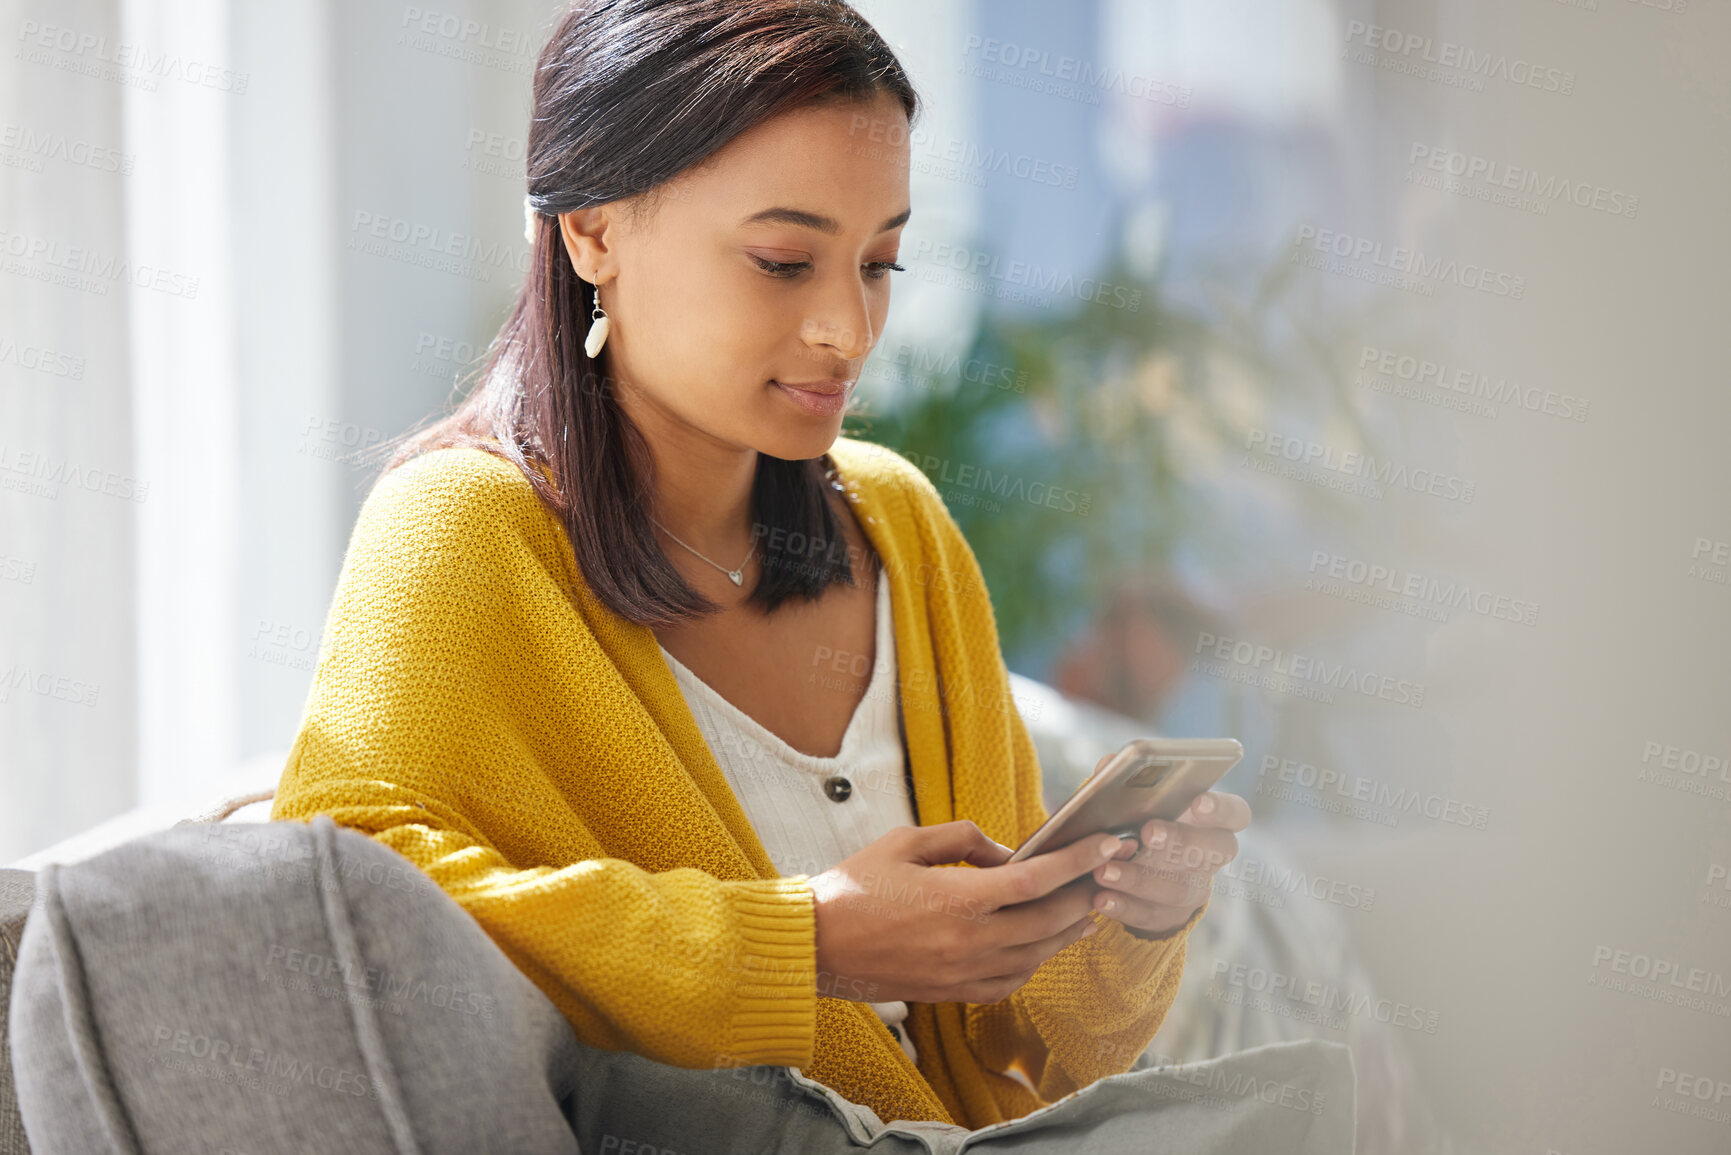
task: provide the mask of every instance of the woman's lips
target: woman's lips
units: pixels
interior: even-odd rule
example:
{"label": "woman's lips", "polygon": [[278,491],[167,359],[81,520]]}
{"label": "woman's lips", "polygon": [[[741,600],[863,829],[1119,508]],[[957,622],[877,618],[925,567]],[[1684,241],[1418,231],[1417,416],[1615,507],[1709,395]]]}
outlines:
{"label": "woman's lips", "polygon": [[843,411],[848,400],[850,381],[808,382],[796,385],[773,381],[774,385],[804,411],[813,416],[832,416]]}

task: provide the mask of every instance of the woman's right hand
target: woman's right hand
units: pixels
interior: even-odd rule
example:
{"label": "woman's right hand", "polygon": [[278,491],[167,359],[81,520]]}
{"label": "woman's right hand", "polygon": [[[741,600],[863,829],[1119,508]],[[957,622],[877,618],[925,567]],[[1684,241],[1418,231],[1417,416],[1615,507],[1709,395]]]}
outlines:
{"label": "woman's right hand", "polygon": [[[1013,851],[987,837],[971,820],[932,825],[896,827],[841,863],[811,878],[816,916],[817,967],[820,993],[869,992],[869,1001],[994,1003],[1021,987],[1047,958],[1099,928],[1089,916],[1097,884],[1085,875],[1111,858],[1128,858],[1137,843],[1107,834],[1092,835],[1017,863],[1005,864]],[[966,861],[979,869],[959,869],[942,865]]]}

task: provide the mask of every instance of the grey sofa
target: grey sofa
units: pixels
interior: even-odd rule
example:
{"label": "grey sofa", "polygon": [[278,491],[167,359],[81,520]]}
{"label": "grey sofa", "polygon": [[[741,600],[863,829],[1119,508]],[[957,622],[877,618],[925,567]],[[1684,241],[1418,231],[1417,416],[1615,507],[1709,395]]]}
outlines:
{"label": "grey sofa", "polygon": [[[1375,986],[1350,949],[1351,929],[1333,907],[1316,902],[1259,902],[1231,896],[1230,889],[1217,886],[1215,902],[1191,935],[1187,969],[1177,999],[1149,1049],[1149,1058],[1162,1063],[1185,1063],[1267,1043],[1313,1036],[1339,1038],[1295,1019],[1253,1013],[1224,1001],[1210,986],[1210,962],[1225,959],[1324,978],[1346,989],[1369,991]],[[1358,1077],[1359,1155],[1443,1155],[1454,1150],[1421,1096],[1412,1062],[1394,1028],[1369,1019],[1354,1018],[1343,1041],[1352,1046]],[[1041,683],[1012,674],[1012,691],[1035,744],[1045,780],[1048,807],[1055,806],[1090,773],[1097,760],[1130,737],[1150,732],[1138,723],[1091,704],[1067,698]],[[17,947],[36,894],[31,870],[0,868],[0,1040],[7,1040],[7,1012]],[[19,1155],[30,1150],[17,1109],[11,1063],[29,1061],[0,1046],[0,1155]],[[77,861],[152,828],[152,817],[138,816],[24,861]],[[245,777],[251,788],[186,821],[267,821],[275,772],[265,784]],[[1254,826],[1240,837],[1240,857],[1255,859],[1283,874],[1290,865],[1278,836]]]}
{"label": "grey sofa", "polygon": [[[0,871],[0,1042],[8,1038],[9,1018],[9,996],[24,925],[35,895],[32,872],[5,868]],[[0,1112],[0,1155],[29,1152],[29,1148],[22,1122],[19,1116],[11,1063],[8,1059],[10,1048],[0,1049]]]}
{"label": "grey sofa", "polygon": [[[15,1088],[14,1061],[27,1061],[13,1056],[10,1044],[10,1005],[14,972],[26,921],[37,904],[34,870],[15,867],[0,868],[0,1155],[28,1155],[30,1148],[19,1111]],[[141,814],[136,818],[93,831],[23,861],[28,864],[44,861],[73,861],[99,852],[137,832],[141,833],[151,824],[149,814]],[[264,785],[242,791],[183,822],[265,821],[275,786]]]}

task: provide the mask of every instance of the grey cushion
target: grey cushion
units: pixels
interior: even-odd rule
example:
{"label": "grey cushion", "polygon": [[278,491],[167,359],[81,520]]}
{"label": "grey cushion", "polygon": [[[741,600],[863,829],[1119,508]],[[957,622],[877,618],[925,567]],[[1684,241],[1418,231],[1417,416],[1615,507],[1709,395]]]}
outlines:
{"label": "grey cushion", "polygon": [[8,1038],[9,998],[22,935],[35,893],[34,875],[28,871],[0,868],[0,1155],[27,1155],[30,1150],[17,1102]]}
{"label": "grey cushion", "polygon": [[21,1112],[38,1155],[206,1151],[420,1152],[578,1151],[565,1108],[574,1091],[576,1039],[562,1015],[456,902],[406,859],[381,843],[319,815],[310,822],[187,824],[145,835],[81,863],[44,866],[37,879],[41,896],[20,945],[11,1032]]}
{"label": "grey cushion", "polygon": [[[13,1058],[9,1040],[10,999],[20,944],[29,910],[40,899],[35,870],[0,868],[0,1155],[29,1155],[30,1149],[17,1101]],[[149,816],[137,810],[119,820],[98,826],[101,837],[92,837],[96,832],[86,831],[30,857],[31,865],[39,865],[38,860],[60,862],[82,860],[138,835],[138,820]],[[273,776],[252,789],[228,796],[189,822],[268,821],[275,771],[268,756],[258,760]]]}

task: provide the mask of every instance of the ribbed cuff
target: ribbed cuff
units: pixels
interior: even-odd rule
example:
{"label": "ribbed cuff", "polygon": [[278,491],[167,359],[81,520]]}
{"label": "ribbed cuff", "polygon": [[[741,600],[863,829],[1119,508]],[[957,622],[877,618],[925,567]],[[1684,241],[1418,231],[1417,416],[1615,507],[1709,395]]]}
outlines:
{"label": "ribbed cuff", "polygon": [[1185,923],[1180,926],[1156,935],[1131,929],[1127,927],[1125,929],[1129,936],[1139,941],[1153,943],[1169,941],[1186,934],[1192,929],[1205,913],[1211,900],[1211,895],[1201,906],[1197,908]]}
{"label": "ribbed cuff", "polygon": [[1166,967],[1179,946],[1187,941],[1188,933],[1204,915],[1211,901],[1211,895],[1190,917],[1184,924],[1157,937],[1144,938],[1117,920],[1092,912],[1103,925],[1101,933],[1093,937],[1101,949],[1110,950],[1119,957],[1124,968],[1136,984],[1149,979]]}
{"label": "ribbed cuff", "polygon": [[741,965],[735,990],[738,996],[729,1029],[729,1047],[723,1065],[761,1065],[810,1066],[816,1020],[815,916],[812,890],[804,877],[734,882],[728,889],[742,937]]}

